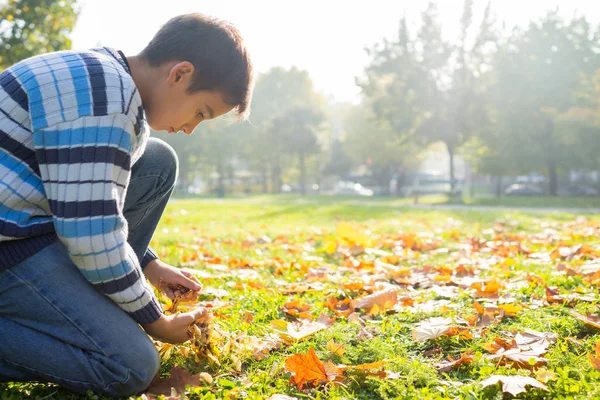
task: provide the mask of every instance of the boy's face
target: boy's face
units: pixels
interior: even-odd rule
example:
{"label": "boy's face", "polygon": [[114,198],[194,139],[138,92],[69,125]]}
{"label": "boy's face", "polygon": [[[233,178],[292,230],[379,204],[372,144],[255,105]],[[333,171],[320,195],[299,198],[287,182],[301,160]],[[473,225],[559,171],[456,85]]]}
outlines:
{"label": "boy's face", "polygon": [[174,133],[182,131],[186,134],[190,135],[200,122],[218,117],[232,110],[233,106],[225,103],[220,93],[212,91],[201,91],[190,94],[185,91],[191,82],[194,68],[190,62],[181,62],[164,71],[168,72],[168,76],[157,84],[152,101],[146,109],[147,121],[152,129]]}

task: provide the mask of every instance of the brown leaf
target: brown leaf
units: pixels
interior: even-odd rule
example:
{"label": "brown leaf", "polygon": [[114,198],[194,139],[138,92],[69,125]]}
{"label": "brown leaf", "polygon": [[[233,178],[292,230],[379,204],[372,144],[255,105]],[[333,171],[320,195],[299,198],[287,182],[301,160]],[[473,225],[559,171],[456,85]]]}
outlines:
{"label": "brown leaf", "polygon": [[287,371],[293,373],[290,382],[295,384],[301,391],[305,384],[318,385],[324,383],[339,381],[343,378],[342,371],[330,362],[323,364],[311,347],[306,354],[295,354],[286,358],[285,363],[285,367]]}
{"label": "brown leaf", "polygon": [[357,300],[356,307],[364,310],[369,313],[373,315],[377,315],[385,312],[391,308],[398,303],[397,291],[391,288],[376,292],[372,294]]}
{"label": "brown leaf", "polygon": [[571,310],[570,314],[582,322],[586,324],[600,329],[600,317],[597,315],[592,314],[588,313],[586,317],[581,314],[576,312],[577,311]]}
{"label": "brown leaf", "polygon": [[528,385],[548,391],[548,388],[543,384],[535,379],[529,377],[519,376],[511,376],[495,375],[488,378],[480,383],[485,387],[495,384],[502,381],[502,391],[505,392],[510,393],[515,396],[526,391],[525,385]]}
{"label": "brown leaf", "polygon": [[542,352],[541,354],[546,351],[546,350],[550,344],[555,342],[558,338],[558,334],[550,333],[540,332],[532,330],[526,328],[523,332],[520,332],[515,335],[515,341],[518,347],[522,350],[530,350]]}
{"label": "brown leaf", "polygon": [[450,356],[448,356],[448,361],[441,361],[433,365],[438,369],[438,372],[448,372],[452,369],[461,365],[465,364],[469,364],[473,361],[474,357],[473,353],[468,350],[466,352],[462,353],[459,359],[455,360]]}
{"label": "brown leaf", "polygon": [[[540,352],[532,350],[524,351],[518,348],[514,349],[510,349],[487,357],[489,360],[500,358],[499,363],[503,365],[506,364],[511,364],[513,367],[531,369],[534,367],[538,367],[546,364],[548,360],[546,358],[540,357]],[[533,363],[529,362],[533,361]]]}
{"label": "brown leaf", "polygon": [[497,354],[497,353],[517,347],[516,341],[509,342],[499,337],[495,337],[493,342],[487,344],[483,346],[483,348],[493,354]]}

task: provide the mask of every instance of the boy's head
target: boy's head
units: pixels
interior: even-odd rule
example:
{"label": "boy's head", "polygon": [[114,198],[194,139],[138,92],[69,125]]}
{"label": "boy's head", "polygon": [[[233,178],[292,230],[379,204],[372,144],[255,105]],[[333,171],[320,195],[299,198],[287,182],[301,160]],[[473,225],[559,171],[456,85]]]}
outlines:
{"label": "boy's head", "polygon": [[160,72],[160,80],[152,83],[152,96],[145,106],[149,125],[156,130],[177,131],[181,130],[189,135],[202,120],[215,118],[232,110],[242,119],[246,119],[249,114],[253,87],[253,67],[248,53],[238,30],[229,23],[197,13],[179,15],[171,19],[160,29],[138,57]]}

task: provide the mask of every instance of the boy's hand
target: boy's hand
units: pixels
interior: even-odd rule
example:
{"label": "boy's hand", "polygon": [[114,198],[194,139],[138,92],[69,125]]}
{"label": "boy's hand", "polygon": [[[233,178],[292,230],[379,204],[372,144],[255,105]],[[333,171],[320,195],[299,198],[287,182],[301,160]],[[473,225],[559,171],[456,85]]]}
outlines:
{"label": "boy's hand", "polygon": [[164,290],[167,296],[172,300],[187,289],[195,291],[199,291],[202,287],[196,276],[186,271],[183,271],[169,265],[157,259],[155,259],[148,264],[144,270],[144,274],[151,284],[160,290]]}
{"label": "boy's hand", "polygon": [[191,339],[188,332],[188,328],[198,319],[203,317],[209,311],[203,307],[195,310],[184,313],[169,315],[163,315],[156,321],[150,324],[146,324],[142,325],[147,334],[160,341],[165,343],[178,344],[183,343]]}

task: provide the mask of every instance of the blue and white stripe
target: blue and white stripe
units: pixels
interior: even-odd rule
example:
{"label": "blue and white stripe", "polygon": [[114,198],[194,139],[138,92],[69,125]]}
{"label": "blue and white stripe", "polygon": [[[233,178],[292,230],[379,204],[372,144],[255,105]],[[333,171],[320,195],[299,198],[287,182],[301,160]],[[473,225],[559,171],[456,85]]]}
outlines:
{"label": "blue and white stripe", "polygon": [[159,318],[162,311],[142,273],[137,257],[127,242],[127,222],[121,213],[132,164],[142,155],[148,135],[139,93],[123,62],[114,50],[104,48],[83,52],[63,51],[34,57],[20,62],[0,74],[0,271],[11,267],[8,260],[14,260],[27,250],[35,249],[36,238],[47,245],[46,235],[55,234],[66,246],[74,263],[88,280],[140,323],[149,323]]}

